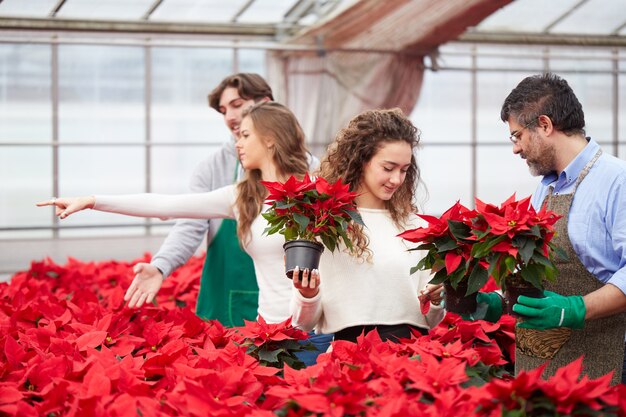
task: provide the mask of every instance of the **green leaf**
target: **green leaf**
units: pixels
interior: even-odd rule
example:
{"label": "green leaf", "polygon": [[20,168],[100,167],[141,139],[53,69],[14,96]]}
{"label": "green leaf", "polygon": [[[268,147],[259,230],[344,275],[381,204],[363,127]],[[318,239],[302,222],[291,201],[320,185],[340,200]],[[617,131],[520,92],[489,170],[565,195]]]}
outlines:
{"label": "green leaf", "polygon": [[523,279],[531,284],[535,287],[539,289],[543,289],[542,280],[543,276],[541,268],[535,264],[531,264],[521,269],[520,273],[521,273]]}
{"label": "green leaf", "polygon": [[554,268],[554,264],[547,258],[537,251],[533,257],[533,261],[537,263],[545,266],[549,268]]}
{"label": "green leaf", "polygon": [[477,240],[479,241],[483,239],[483,238],[491,233],[491,229],[489,227],[488,229],[482,232],[475,230],[473,232],[476,237]]}
{"label": "green leaf", "polygon": [[[427,262],[429,262],[428,256],[426,256],[422,258],[414,268],[416,268],[416,270],[422,270],[427,269]],[[411,274],[413,273],[412,271]]]}
{"label": "green leaf", "polygon": [[508,236],[502,235],[496,238],[488,240],[478,243],[474,244],[471,251],[471,256],[475,258],[482,258],[486,256],[490,253],[492,247],[501,242]]}
{"label": "green leaf", "polygon": [[550,282],[554,282],[556,280],[556,276],[557,272],[556,268],[550,268],[546,267],[545,269],[544,267],[544,276],[546,280]]}
{"label": "green leaf", "polygon": [[461,264],[453,273],[448,276],[448,278],[454,289],[455,288],[456,289],[458,284],[465,276],[467,270],[466,266],[463,265],[465,264]]}
{"label": "green leaf", "polygon": [[300,232],[304,232],[306,229],[310,221],[309,217],[303,215],[298,213],[293,213],[293,215],[294,219],[299,226]]}
{"label": "green leaf", "polygon": [[493,275],[497,266],[498,263],[501,257],[501,254],[497,253],[493,253],[486,258],[486,259],[489,265],[488,270],[489,275]]}
{"label": "green leaf", "polygon": [[435,271],[445,270],[445,260],[439,257],[434,257],[434,261],[431,267],[432,270]]}
{"label": "green leaf", "polygon": [[554,252],[557,256],[559,259],[564,260],[564,261],[569,259],[569,257],[567,253],[564,249],[559,246],[553,245],[552,248]]}
{"label": "green leaf", "polygon": [[524,239],[518,238],[516,243],[517,243],[522,260],[524,264],[528,264],[537,246],[537,241],[533,239],[528,238]]}
{"label": "green leaf", "polygon": [[479,291],[486,283],[489,277],[487,270],[477,265],[473,269],[468,279],[468,286],[466,296]]}
{"label": "green leaf", "polygon": [[448,224],[450,232],[455,238],[460,239],[467,239],[471,237],[471,229],[469,226],[462,222],[452,220],[448,220]]}
{"label": "green leaf", "polygon": [[271,235],[276,233],[280,231],[283,227],[284,225],[284,221],[281,222],[271,227],[267,227],[264,231],[267,235]]}
{"label": "green leaf", "polygon": [[292,207],[296,205],[297,203],[297,201],[291,201],[293,202],[287,203],[283,201],[276,201],[275,206],[276,208],[281,209],[287,209]]}
{"label": "green leaf", "polygon": [[330,238],[326,235],[323,235],[321,236],[322,242],[326,248],[332,252],[334,252],[334,251],[336,247],[336,243],[334,240]]}
{"label": "green leaf", "polygon": [[530,228],[530,232],[532,236],[534,236],[538,238],[542,238],[541,231],[541,227],[540,229],[539,225],[535,225],[531,227]]}
{"label": "green leaf", "polygon": [[[418,265],[414,266],[410,268],[410,275],[414,274],[416,272],[423,269],[422,266],[421,268],[418,262]],[[422,263],[423,259],[419,262],[421,263]]]}
{"label": "green leaf", "polygon": [[[503,261],[498,265],[498,274],[502,277],[506,276],[517,270],[517,260],[512,255],[506,254]],[[512,267],[514,269],[508,269]]]}
{"label": "green leaf", "polygon": [[421,244],[415,248],[410,250],[425,250],[436,249],[435,245],[431,243],[423,243],[425,244]]}
{"label": "green leaf", "polygon": [[437,248],[439,253],[446,252],[447,252],[456,248],[459,247],[459,243],[456,241],[448,237],[444,237],[446,238],[441,238],[436,241],[435,245]]}
{"label": "green leaf", "polygon": [[281,353],[282,349],[271,350],[261,349],[258,353],[259,360],[268,362],[269,363],[274,363],[278,362],[278,355]]}
{"label": "green leaf", "polygon": [[508,273],[514,273],[516,269],[517,262],[515,258],[516,257],[510,256],[512,255],[508,255],[504,258],[504,262],[506,266]]}
{"label": "green leaf", "polygon": [[448,279],[448,277],[445,271],[445,269],[441,269],[443,270],[438,271],[431,280],[430,283],[433,284],[438,284],[442,283]]}
{"label": "green leaf", "polygon": [[365,226],[365,225],[359,212],[355,210],[345,210],[345,211],[355,223]]}
{"label": "green leaf", "polygon": [[287,227],[283,230],[283,234],[284,234],[286,240],[292,240],[297,239],[299,235],[298,233],[298,229],[295,225],[291,227]]}

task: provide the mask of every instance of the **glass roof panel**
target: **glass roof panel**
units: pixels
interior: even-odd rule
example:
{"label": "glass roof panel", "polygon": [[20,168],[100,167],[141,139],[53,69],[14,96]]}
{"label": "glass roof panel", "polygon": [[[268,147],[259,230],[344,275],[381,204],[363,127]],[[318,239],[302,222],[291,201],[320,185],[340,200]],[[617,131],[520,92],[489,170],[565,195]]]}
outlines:
{"label": "glass roof panel", "polygon": [[571,13],[568,17],[557,23],[551,31],[551,33],[586,34],[597,34],[608,35],[617,29],[626,22],[626,9],[624,0],[590,0]]}
{"label": "glass roof panel", "polygon": [[541,32],[553,22],[573,7],[579,0],[553,0],[549,1],[541,0],[516,0],[494,13],[479,24],[476,29],[481,32],[497,31],[508,32]]}
{"label": "glass roof panel", "polygon": [[219,22],[223,23],[230,22],[235,15],[247,1],[245,0],[164,0],[151,16],[149,20],[160,21],[206,22]]}
{"label": "glass roof panel", "polygon": [[[490,16],[470,31],[483,32],[541,33],[588,35],[626,35],[626,8],[623,0],[515,0]],[[163,0],[150,16],[148,20],[174,23],[227,24],[231,22],[281,24],[285,15],[294,5],[314,4],[296,0]],[[55,17],[82,20],[140,20],[157,0],[65,0]],[[13,18],[34,18],[45,19],[61,0],[0,0],[0,17]],[[318,10],[324,19],[334,16],[341,10],[363,0],[317,0]],[[308,25],[315,24],[319,17],[310,10],[302,16],[294,16],[298,23]],[[248,7],[238,16],[243,7]]]}
{"label": "glass roof panel", "polygon": [[105,1],[101,0],[67,0],[56,15],[57,18],[85,19],[88,20],[133,20],[140,19],[150,7],[154,0],[109,0]]}
{"label": "glass roof panel", "polygon": [[282,21],[285,15],[292,7],[297,0],[255,0],[251,5],[237,20],[238,22],[251,23],[277,23]]}
{"label": "glass roof panel", "polygon": [[58,0],[30,0],[26,1],[22,0],[5,0],[0,3],[0,17],[18,17],[41,18],[47,17]]}

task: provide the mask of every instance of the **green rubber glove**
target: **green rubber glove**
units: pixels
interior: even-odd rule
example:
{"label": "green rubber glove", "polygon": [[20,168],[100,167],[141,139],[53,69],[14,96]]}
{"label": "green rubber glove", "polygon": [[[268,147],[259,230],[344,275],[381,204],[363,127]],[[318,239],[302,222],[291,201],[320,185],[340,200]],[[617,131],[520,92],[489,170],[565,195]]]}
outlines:
{"label": "green rubber glove", "polygon": [[503,314],[502,304],[502,298],[497,292],[490,292],[486,293],[482,292],[478,292],[476,297],[477,301],[477,308],[475,312],[461,315],[464,320],[484,320],[496,323]]}
{"label": "green rubber glove", "polygon": [[517,325],[521,328],[537,329],[543,330],[560,327],[566,327],[574,329],[581,329],[584,325],[584,320],[586,312],[586,307],[582,296],[565,296],[549,291],[544,291],[544,298],[533,298],[525,296],[519,296],[517,302],[513,307],[513,311],[523,316],[522,322]]}

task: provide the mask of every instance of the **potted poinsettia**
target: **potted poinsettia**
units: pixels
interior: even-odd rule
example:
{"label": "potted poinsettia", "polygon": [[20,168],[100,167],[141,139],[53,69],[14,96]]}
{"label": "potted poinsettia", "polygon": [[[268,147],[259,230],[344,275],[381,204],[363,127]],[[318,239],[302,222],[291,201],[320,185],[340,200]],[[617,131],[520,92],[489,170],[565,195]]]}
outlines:
{"label": "potted poinsettia", "polygon": [[487,266],[478,267],[480,260],[471,258],[472,245],[476,242],[470,234],[472,219],[476,216],[476,212],[465,207],[457,201],[454,205],[447,210],[439,217],[424,215],[418,215],[428,222],[428,226],[405,231],[397,236],[411,242],[422,244],[410,250],[424,250],[427,254],[410,270],[411,274],[419,270],[431,270],[434,276],[430,283],[443,283],[445,288],[446,308],[450,311],[461,313],[474,311],[477,307],[475,293],[487,280]]}
{"label": "potted poinsettia", "polygon": [[[426,255],[411,271],[429,269],[435,274],[430,283],[443,283],[446,288],[446,305],[449,311],[465,313],[475,310],[475,293],[482,288],[491,276],[514,302],[521,293],[537,297],[542,295],[545,281],[554,281],[557,271],[553,261],[555,255],[563,256],[562,251],[553,244],[554,225],[560,217],[553,212],[543,209],[537,212],[530,204],[530,197],[517,201],[514,194],[498,207],[476,199],[476,210],[470,210],[458,202],[443,214],[440,218],[422,215],[428,226],[406,231],[399,236],[409,241],[421,244],[414,250],[427,250]],[[462,299],[463,303],[459,307],[455,303],[456,299]]]}
{"label": "potted poinsettia", "polygon": [[341,242],[351,251],[352,243],[347,233],[352,221],[363,226],[362,220],[357,210],[355,200],[357,193],[349,191],[349,185],[343,184],[340,180],[330,185],[323,177],[311,178],[307,173],[301,181],[292,176],[285,183],[261,181],[269,192],[265,202],[271,207],[262,214],[269,224],[264,231],[267,235],[279,233],[285,236],[286,274],[291,279],[293,275],[293,270],[297,266],[302,270],[306,268],[311,270],[319,267],[319,260],[325,247],[332,252],[336,250]]}

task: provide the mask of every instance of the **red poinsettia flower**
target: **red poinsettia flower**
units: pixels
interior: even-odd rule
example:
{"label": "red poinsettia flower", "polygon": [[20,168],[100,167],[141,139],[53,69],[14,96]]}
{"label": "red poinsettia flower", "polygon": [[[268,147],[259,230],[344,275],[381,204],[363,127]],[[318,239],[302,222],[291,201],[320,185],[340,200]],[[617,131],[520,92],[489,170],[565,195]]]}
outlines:
{"label": "red poinsettia flower", "polygon": [[260,315],[257,322],[244,320],[245,325],[234,329],[233,337],[240,338],[239,340],[247,339],[252,340],[254,345],[259,346],[265,343],[273,341],[281,341],[290,339],[301,340],[306,340],[309,336],[304,332],[291,326],[291,318],[279,323],[267,323]]}
{"label": "red poinsettia flower", "polygon": [[312,181],[308,173],[305,173],[303,180],[299,181],[296,177],[292,176],[284,183],[278,182],[260,181],[268,189],[269,194],[266,200],[268,203],[272,201],[288,200],[301,198],[305,192],[316,188],[316,183]]}
{"label": "red poinsettia flower", "polygon": [[[359,336],[356,343],[336,340],[331,351],[320,356],[316,365],[298,370],[284,361],[277,367],[269,367],[261,355],[284,355],[306,335],[285,322],[280,324],[250,323],[240,329],[226,329],[217,322],[199,320],[188,305],[171,302],[131,310],[117,304],[117,293],[132,280],[132,263],[83,263],[74,259],[62,267],[47,260],[35,266],[37,279],[28,271],[16,274],[11,281],[0,286],[0,415],[38,416],[42,415],[145,416],[241,416],[268,417],[276,414],[292,417],[314,414],[332,416],[355,415],[380,416],[496,416],[541,413],[555,415],[624,415],[626,390],[623,385],[609,386],[611,375],[592,380],[581,374],[582,360],[572,362],[546,381],[541,378],[542,368],[510,377],[499,368],[514,347],[514,318],[504,315],[498,323],[466,322],[451,313],[428,335],[392,342],[382,342],[376,330]],[[172,286],[194,291],[185,274],[198,270],[194,264]],[[175,294],[177,301],[188,295]]]}
{"label": "red poinsettia flower", "polygon": [[543,365],[531,371],[522,371],[517,375],[515,379],[494,379],[484,386],[482,389],[485,393],[480,400],[481,406],[487,411],[494,408],[510,410],[522,409],[522,405],[528,398],[533,398],[537,390],[540,389],[542,382],[541,377],[546,365]]}
{"label": "red poinsettia flower", "polygon": [[530,204],[530,197],[517,201],[514,194],[499,206],[488,204],[476,198],[476,210],[469,210],[458,202],[438,218],[431,216],[420,216],[428,222],[429,226],[406,231],[398,236],[413,242],[422,243],[415,250],[426,250],[426,255],[412,270],[431,270],[434,276],[430,283],[435,284],[449,282],[455,289],[462,281],[467,283],[467,294],[479,291],[492,277],[498,286],[503,286],[503,277],[516,273],[524,280],[542,290],[542,279],[553,280],[556,272],[552,259],[556,248],[551,242],[554,233],[553,226],[558,218],[553,212],[542,210],[537,213]]}
{"label": "red poinsettia flower", "polygon": [[358,194],[349,191],[349,184],[343,184],[340,179],[333,184],[329,184],[324,178],[318,177],[311,179],[307,173],[302,181],[297,180],[293,175],[284,183],[262,181],[270,193],[265,201],[271,208],[262,214],[269,224],[264,233],[269,235],[279,233],[284,235],[286,240],[302,239],[320,242],[333,252],[341,239],[348,249],[352,249],[352,243],[347,233],[350,223],[354,221],[359,224],[363,224],[356,208],[355,199]]}
{"label": "red poinsettia flower", "polygon": [[553,400],[556,405],[557,411],[565,415],[572,414],[573,410],[583,404],[594,410],[598,410],[602,408],[602,404],[600,400],[603,396],[611,391],[611,380],[613,372],[591,381],[587,375],[581,376],[583,365],[583,357],[581,357],[565,366],[557,370],[553,376],[548,379],[547,383],[543,385],[543,391]]}
{"label": "red poinsettia flower", "polygon": [[481,213],[490,228],[491,233],[495,235],[501,235],[505,234],[512,238],[520,231],[529,230],[529,220],[534,211],[530,205],[530,196],[519,201],[515,201],[515,195],[513,195],[503,203],[500,208],[489,204],[484,203],[478,199],[476,199],[477,212]]}

